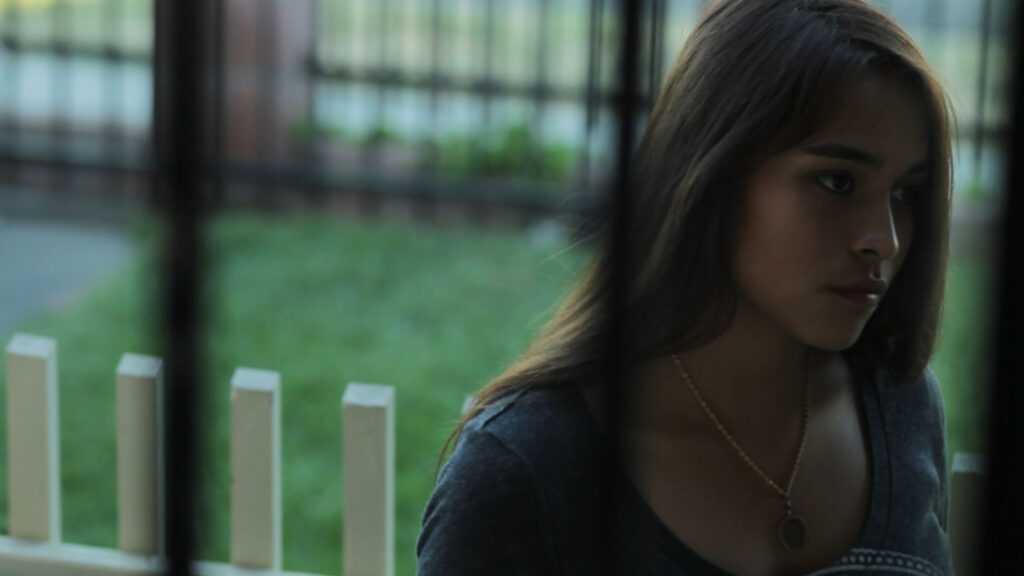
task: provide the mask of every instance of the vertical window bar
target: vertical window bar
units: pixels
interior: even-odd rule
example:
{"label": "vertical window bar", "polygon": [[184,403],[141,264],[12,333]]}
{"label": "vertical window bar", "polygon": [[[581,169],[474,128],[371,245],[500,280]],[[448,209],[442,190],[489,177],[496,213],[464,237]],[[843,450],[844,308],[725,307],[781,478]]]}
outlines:
{"label": "vertical window bar", "polygon": [[[370,128],[374,133],[381,134],[386,122],[386,110],[388,95],[388,87],[385,80],[389,78],[393,72],[392,65],[394,64],[389,56],[389,47],[391,42],[389,21],[390,13],[389,0],[374,0],[378,7],[378,24],[377,67],[375,76],[378,83],[377,98],[374,125]],[[373,168],[379,168],[381,160],[381,149],[375,141],[371,146],[373,150]]]}
{"label": "vertical window bar", "polygon": [[158,210],[165,210],[167,201],[163,196],[162,178],[166,168],[163,164],[167,146],[165,108],[167,90],[165,85],[167,77],[168,51],[166,47],[169,24],[168,20],[171,14],[169,3],[175,0],[151,0],[153,10],[153,37],[149,66],[152,76],[152,88],[151,131],[149,155],[153,169],[148,182],[152,207]]}
{"label": "vertical window bar", "polygon": [[666,8],[665,4],[666,0],[650,0],[650,15],[649,42],[650,50],[649,59],[650,73],[648,93],[645,98],[646,108],[651,108],[657,96],[659,86],[662,78],[663,66],[664,38],[664,24]]}
{"label": "vertical window bar", "polygon": [[991,373],[989,435],[990,464],[988,474],[985,530],[981,540],[979,574],[1019,574],[1023,566],[1020,551],[1024,545],[1024,532],[1021,528],[1021,520],[1024,516],[1024,501],[1019,490],[1024,483],[1024,459],[1019,458],[1024,442],[1024,420],[1020,417],[1024,402],[1024,305],[1024,193],[1024,170],[1018,160],[1024,156],[1024,58],[1020,58],[1024,45],[1024,10],[1015,2],[1016,24],[1011,37],[1017,57],[1011,59],[1009,105],[1011,116],[1002,220],[1000,228],[1001,260],[997,268],[996,301],[999,307],[993,313],[996,323],[993,357],[995,362]]}
{"label": "vertical window bar", "polygon": [[364,1],[362,0],[347,0],[349,11],[349,20],[351,28],[350,39],[351,44],[349,52],[349,64],[353,70],[363,66],[365,64],[362,52],[360,49],[360,44],[366,32],[360,32],[365,30],[365,23],[359,21],[360,9],[356,6]]}
{"label": "vertical window bar", "polygon": [[494,91],[494,64],[495,26],[495,0],[484,0],[485,6],[484,42],[483,59],[483,118],[482,127],[485,135],[490,135],[492,130],[491,108]]}
{"label": "vertical window bar", "polygon": [[[319,61],[319,49],[323,32],[322,28],[317,24],[325,21],[322,6],[322,0],[309,0],[312,4],[309,12],[311,20],[309,27],[312,36],[309,40],[308,47],[308,58],[303,79],[307,84],[307,97],[306,116],[303,122],[310,133],[301,146],[302,162],[312,177],[306,179],[308,183],[304,190],[307,198],[314,200],[322,207],[324,203],[323,190],[319,176],[323,171],[316,152],[317,139],[320,132],[317,110],[318,100],[317,90],[318,86],[318,77],[311,73],[311,69],[307,64]],[[223,97],[223,92],[217,92],[219,105]]]}
{"label": "vertical window bar", "polygon": [[[431,83],[430,88],[431,130],[435,144],[440,142],[439,123],[439,95],[441,76],[440,58],[441,54],[441,22],[443,6],[443,0],[432,0],[430,55],[430,73]],[[438,164],[439,160],[435,153],[433,170],[437,172],[440,168]]]}
{"label": "vertical window bar", "polygon": [[[607,239],[608,245],[600,247],[609,251],[610,261],[608,282],[610,287],[609,318],[609,335],[606,352],[610,382],[607,420],[611,431],[612,462],[617,462],[623,446],[621,439],[621,415],[629,413],[623,402],[630,400],[625,392],[625,384],[630,358],[625,318],[628,280],[628,243],[631,214],[628,191],[630,187],[632,154],[634,149],[636,118],[639,107],[640,85],[639,64],[641,13],[642,6],[640,0],[620,0],[620,50],[615,106],[618,123],[613,196],[609,205],[608,217],[610,226]],[[606,523],[610,534],[616,534],[614,527],[620,519],[612,512]],[[610,504],[606,509],[613,510],[618,508]]]}
{"label": "vertical window bar", "polygon": [[[465,0],[456,4],[452,14],[454,23],[453,30],[457,30],[459,40],[455,49],[456,54],[461,50],[467,54],[464,61],[464,69],[453,67],[454,84],[480,87],[480,74],[476,67],[481,63],[476,56],[481,54],[478,43],[478,38],[473,35],[475,23],[479,20],[477,6],[481,0]],[[480,148],[483,138],[470,138],[468,155],[472,158],[480,158]],[[479,104],[480,91],[474,91],[466,98],[475,105]],[[487,136],[485,118],[481,118],[482,129],[479,134]]]}
{"label": "vertical window bar", "polygon": [[590,0],[589,17],[588,50],[588,61],[586,85],[585,124],[584,150],[582,161],[582,171],[584,175],[584,186],[589,197],[591,190],[591,162],[592,140],[595,126],[602,100],[600,97],[601,89],[600,79],[601,55],[602,50],[601,43],[603,15],[603,0]]}
{"label": "vertical window bar", "polygon": [[[103,0],[102,9],[102,31],[103,71],[104,79],[102,87],[103,112],[102,147],[104,161],[111,165],[124,167],[124,130],[118,114],[122,108],[123,92],[123,73],[124,59],[117,56],[124,53],[122,14],[120,0]],[[119,195],[126,189],[124,173],[120,170],[111,170],[105,184]]]}
{"label": "vertical window bar", "polygon": [[[373,38],[364,35],[361,39],[365,49],[377,51],[368,60],[371,73],[368,85],[376,83],[375,100],[375,108],[372,116],[373,121],[361,145],[361,185],[359,207],[360,212],[377,213],[380,209],[380,199],[376,190],[372,186],[372,181],[379,170],[381,159],[381,151],[376,138],[379,134],[378,130],[383,127],[385,119],[385,109],[387,94],[387,86],[383,80],[387,75],[389,61],[387,51],[389,41],[387,21],[388,15],[388,0],[374,0],[368,4],[379,8],[376,13],[377,23],[377,44],[372,45]],[[368,11],[366,0],[353,0],[362,4],[363,8]],[[364,30],[370,29],[368,23]]]}
{"label": "vertical window bar", "polygon": [[[646,51],[641,53],[646,57],[646,74],[644,80],[644,86],[641,95],[645,102],[653,92],[656,84],[655,73],[656,75],[655,61],[657,48],[656,43],[656,35],[654,32],[656,24],[658,0],[646,0],[642,3],[647,13],[642,14],[641,27],[641,37],[646,36],[643,40],[646,41],[644,47]],[[647,17],[644,23],[643,15]]]}
{"label": "vertical window bar", "polygon": [[[537,140],[542,151],[544,109],[547,97],[551,89],[547,65],[549,61],[550,43],[550,32],[549,28],[550,18],[550,0],[538,0],[537,59],[537,68],[533,128],[534,136]],[[541,177],[542,172],[535,175]]]}
{"label": "vertical window bar", "polygon": [[10,107],[3,119],[6,139],[5,143],[11,159],[7,162],[7,174],[10,179],[9,185],[19,186],[21,182],[21,164],[15,160],[21,153],[20,121],[20,102],[21,41],[20,26],[21,22],[18,2],[8,2],[4,9],[4,24],[5,78],[10,79],[3,83],[6,87],[5,91],[10,103]]}
{"label": "vertical window bar", "polygon": [[51,178],[49,184],[52,190],[61,196],[67,196],[72,188],[74,158],[72,154],[73,148],[70,144],[73,137],[70,118],[70,43],[70,8],[66,0],[56,0],[50,7],[50,45],[53,49],[54,56],[51,62],[51,77],[50,114],[48,132],[48,154],[50,160],[57,160],[50,169]]}
{"label": "vertical window bar", "polygon": [[[344,59],[344,67],[352,72],[359,71],[360,66],[357,60],[357,55],[361,55],[359,48],[359,37],[360,23],[357,19],[356,0],[347,0],[347,7],[343,8],[341,4],[342,0],[328,0],[334,5],[334,14],[340,14],[344,11],[347,16],[348,27],[347,36],[347,51],[345,48],[346,33],[341,33],[341,39],[337,42],[334,54],[336,63]],[[351,101],[355,100],[356,89],[350,81],[344,84],[333,78],[330,80],[332,86],[339,92],[347,93]],[[335,118],[345,118],[349,111],[344,105],[343,98],[333,98]],[[364,176],[363,168],[366,163],[366,148],[360,147],[359,152],[362,161],[358,172],[360,177]],[[359,199],[358,190],[352,191],[341,191],[350,195],[354,201],[353,205],[359,209]],[[346,22],[344,15],[339,21]]]}
{"label": "vertical window bar", "polygon": [[318,6],[319,24],[317,28],[319,32],[317,40],[317,50],[314,57],[317,62],[321,62],[329,66],[336,66],[340,64],[341,60],[336,53],[334,28],[339,9],[337,0],[316,0]]}
{"label": "vertical window bar", "polygon": [[213,0],[212,46],[213,66],[213,82],[212,165],[211,200],[209,206],[213,212],[222,207],[225,200],[225,102],[226,96],[225,69],[225,53],[226,11],[225,0]]}
{"label": "vertical window bar", "polygon": [[[276,24],[276,0],[257,0],[257,9],[258,33],[264,37],[257,43],[260,47],[260,58],[258,74],[260,79],[258,102],[262,117],[258,120],[259,126],[260,148],[259,147],[260,162],[270,165],[274,162],[276,112],[275,105],[277,88],[276,61],[277,56],[276,35],[274,31]],[[264,205],[275,205],[277,201],[278,187],[270,180],[262,180],[257,185],[258,195],[262,197]]]}
{"label": "vertical window bar", "polygon": [[440,123],[439,118],[439,107],[440,101],[439,94],[442,77],[440,61],[442,46],[441,21],[445,3],[441,0],[431,0],[431,33],[430,48],[431,52],[430,67],[430,88],[429,103],[431,114],[431,122],[430,131],[432,142],[428,150],[430,157],[430,166],[432,171],[430,188],[431,200],[430,204],[434,207],[434,217],[437,218],[438,192],[440,188],[440,172],[442,168]]}
{"label": "vertical window bar", "polygon": [[990,38],[991,0],[982,0],[980,62],[978,73],[977,98],[974,151],[974,166],[975,172],[974,177],[976,181],[980,181],[982,170],[982,160],[985,131],[985,108],[987,89],[988,57]]}
{"label": "vertical window bar", "polygon": [[[422,2],[418,0],[407,0],[402,5],[405,11],[402,28],[405,42],[395,44],[401,49],[399,56],[400,65],[398,71],[404,78],[417,79],[421,78],[421,59],[418,49],[423,36],[422,29],[421,8]],[[418,114],[415,123],[410,129],[412,135],[416,166],[414,170],[416,183],[410,202],[410,212],[415,220],[422,220],[425,215],[426,203],[422,200],[432,187],[426,180],[426,169],[423,160],[424,147],[422,143],[426,133],[425,120]],[[403,98],[415,97],[417,104],[422,93],[422,87],[414,92],[408,90],[403,94]]]}
{"label": "vertical window bar", "polygon": [[199,288],[202,276],[200,233],[201,217],[203,94],[201,83],[203,75],[202,57],[205,40],[201,23],[201,0],[156,0],[154,53],[155,73],[158,160],[157,183],[167,228],[164,259],[163,326],[167,385],[164,389],[166,416],[165,516],[169,575],[189,576],[194,549],[195,439],[200,436],[199,421],[195,417],[202,387],[199,359],[200,341]]}

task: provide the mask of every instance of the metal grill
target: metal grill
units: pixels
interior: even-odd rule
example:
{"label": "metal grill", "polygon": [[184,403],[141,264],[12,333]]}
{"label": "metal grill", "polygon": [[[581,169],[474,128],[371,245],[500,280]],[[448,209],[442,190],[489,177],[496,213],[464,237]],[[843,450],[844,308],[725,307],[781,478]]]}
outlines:
{"label": "metal grill", "polygon": [[[216,0],[205,5],[207,73],[212,77],[206,142],[212,184],[206,196],[212,206],[330,206],[373,213],[390,203],[405,203],[415,214],[428,215],[445,202],[482,207],[495,206],[535,213],[592,211],[611,175],[604,169],[614,159],[617,49],[622,32],[614,3],[601,0],[295,0]],[[153,40],[159,14],[151,0],[9,0],[0,4],[0,70],[7,81],[0,89],[0,188],[32,197],[55,198],[75,206],[100,198],[142,205],[148,199],[160,124],[160,60],[166,47]],[[1007,117],[1000,95],[1006,82],[1007,35],[1002,26],[1010,3],[992,1],[892,0],[879,3],[904,22],[952,83],[961,119],[961,140],[971,148],[961,156],[960,183],[966,188],[997,189]],[[702,8],[704,0],[644,0],[639,7],[639,94],[642,108],[649,108],[662,78]]]}

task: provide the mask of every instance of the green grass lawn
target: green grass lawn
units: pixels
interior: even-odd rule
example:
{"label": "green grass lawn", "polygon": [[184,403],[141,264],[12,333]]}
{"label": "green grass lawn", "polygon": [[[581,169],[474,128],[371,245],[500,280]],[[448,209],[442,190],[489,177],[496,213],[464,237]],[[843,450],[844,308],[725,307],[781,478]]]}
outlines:
{"label": "green grass lawn", "polygon": [[[396,387],[397,434],[396,455],[396,575],[414,572],[414,542],[442,443],[452,429],[465,397],[515,358],[575,275],[583,253],[530,245],[521,234],[337,221],[313,217],[262,218],[240,215],[220,218],[207,230],[210,243],[209,325],[206,337],[206,394],[201,418],[204,452],[200,554],[207,560],[228,559],[229,507],[229,381],[237,366],[278,370],[282,376],[282,442],[285,569],[340,574],[342,488],[340,398],[347,382],[390,384]],[[21,331],[57,338],[59,345],[64,534],[67,541],[116,547],[116,432],[114,426],[114,370],[123,351],[159,354],[152,325],[156,309],[152,260],[130,266],[75,304],[28,322]],[[0,473],[0,520],[7,521],[6,471]],[[3,447],[7,429],[0,423]]]}
{"label": "green grass lawn", "polygon": [[[218,218],[209,228],[209,322],[205,340],[205,400],[201,413],[203,451],[201,553],[204,559],[224,561],[228,558],[229,381],[236,366],[276,370],[282,374],[282,442],[285,569],[339,575],[342,507],[340,398],[347,382],[390,384],[396,387],[396,574],[414,573],[414,546],[424,505],[430,493],[439,450],[457,418],[463,398],[495,375],[520,352],[572,281],[586,255],[585,249],[534,245],[517,233],[345,221],[309,216],[266,217],[238,214]],[[159,354],[153,327],[157,309],[153,253],[144,249],[142,258],[76,302],[27,322],[21,331],[57,338],[60,348],[60,398],[64,539],[69,541],[116,548],[116,432],[114,428],[114,370],[123,351]],[[977,338],[986,282],[983,267],[966,260],[954,262],[950,272],[946,324],[939,353],[932,364],[944,385],[952,450],[980,448],[978,371],[983,343]],[[7,524],[6,462],[0,459],[0,523]],[[6,446],[6,427],[0,423],[0,446]]]}

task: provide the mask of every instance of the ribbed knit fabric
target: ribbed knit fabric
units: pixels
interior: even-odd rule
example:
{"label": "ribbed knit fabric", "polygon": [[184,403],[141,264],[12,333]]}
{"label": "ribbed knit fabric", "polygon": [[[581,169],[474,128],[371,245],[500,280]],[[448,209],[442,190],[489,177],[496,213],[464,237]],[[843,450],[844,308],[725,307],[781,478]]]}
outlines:
{"label": "ribbed knit fabric", "polygon": [[[528,575],[532,576],[657,575],[730,576],[675,537],[627,480],[623,470],[608,463],[603,434],[576,389],[535,389],[510,397],[511,402],[485,410],[467,425],[426,507],[417,548],[419,576]],[[948,497],[943,410],[940,388],[931,371],[916,384],[897,388],[885,372],[856,377],[869,431],[872,468],[871,502],[867,520],[855,545],[837,562],[813,574],[859,574],[915,576],[946,576],[952,574],[946,519]]]}

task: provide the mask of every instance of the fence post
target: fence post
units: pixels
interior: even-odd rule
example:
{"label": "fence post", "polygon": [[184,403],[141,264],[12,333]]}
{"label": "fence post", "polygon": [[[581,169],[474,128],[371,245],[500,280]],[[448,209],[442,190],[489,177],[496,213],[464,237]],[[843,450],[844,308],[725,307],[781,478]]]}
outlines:
{"label": "fence post", "polygon": [[394,389],[390,386],[349,383],[344,393],[342,403],[344,508],[343,537],[343,575],[348,576],[393,576],[394,474]]}
{"label": "fence post", "polygon": [[982,511],[985,501],[984,495],[985,481],[985,459],[983,455],[957,452],[954,456],[950,485],[949,535],[955,573],[959,576],[973,576],[979,569],[976,552],[979,536],[983,528],[980,522],[983,518]]}
{"label": "fence post", "polygon": [[280,571],[282,562],[281,527],[280,402],[280,375],[276,372],[243,368],[237,368],[231,382],[231,563],[240,567]]}
{"label": "fence post", "polygon": [[125,552],[143,555],[165,555],[165,545],[163,530],[163,481],[164,477],[163,436],[163,369],[161,358],[126,353],[122,356],[116,371],[118,512],[119,549]]}
{"label": "fence post", "polygon": [[15,334],[6,349],[8,464],[10,535],[16,538],[44,541],[59,542],[61,538],[61,516],[58,403],[57,342],[53,339],[20,334]]}

